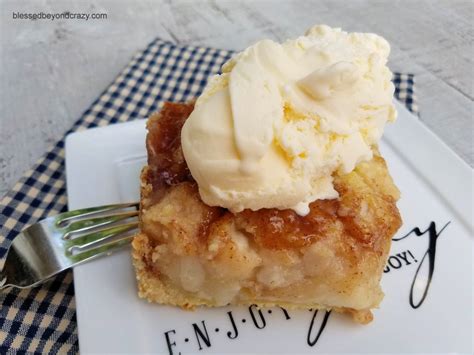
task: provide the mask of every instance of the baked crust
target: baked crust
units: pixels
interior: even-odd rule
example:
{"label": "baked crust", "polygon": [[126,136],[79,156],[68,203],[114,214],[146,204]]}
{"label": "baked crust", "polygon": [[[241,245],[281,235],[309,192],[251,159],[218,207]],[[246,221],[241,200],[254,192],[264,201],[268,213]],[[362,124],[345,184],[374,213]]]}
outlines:
{"label": "baked crust", "polygon": [[303,218],[290,210],[263,209],[258,211],[245,210],[235,214],[223,208],[207,206],[200,198],[197,186],[188,170],[181,150],[180,133],[182,125],[193,109],[193,105],[166,103],[161,112],[150,117],[147,126],[149,132],[147,138],[148,162],[141,175],[140,232],[134,237],[132,254],[138,282],[139,296],[153,302],[174,305],[189,309],[199,306],[220,306],[228,304],[255,304],[259,306],[280,306],[291,309],[305,308],[330,309],[350,313],[358,323],[369,323],[372,319],[371,309],[378,307],[383,295],[379,283],[388,254],[392,236],[402,224],[396,203],[400,195],[389,174],[384,160],[377,151],[371,161],[361,163],[349,174],[334,176],[334,186],[340,195],[339,199],[314,201],[310,206],[310,213]]}

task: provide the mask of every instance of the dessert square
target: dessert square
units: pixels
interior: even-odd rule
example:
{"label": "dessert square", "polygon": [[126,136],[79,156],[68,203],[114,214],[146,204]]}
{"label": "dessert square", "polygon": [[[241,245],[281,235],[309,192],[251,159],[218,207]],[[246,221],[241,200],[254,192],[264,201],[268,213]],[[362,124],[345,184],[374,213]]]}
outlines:
{"label": "dessert square", "polygon": [[137,277],[139,296],[149,301],[192,309],[198,306],[221,306],[232,304],[267,306],[279,306],[291,309],[315,308],[350,313],[359,324],[372,321],[371,309],[378,307],[383,297],[380,281],[393,236],[402,223],[396,204],[400,194],[390,176],[385,162],[374,145],[372,160],[359,162],[349,174],[337,171],[333,174],[333,184],[339,198],[319,199],[309,204],[309,213],[303,216],[290,209],[263,208],[256,210],[245,209],[239,212],[205,204],[200,197],[198,186],[189,170],[181,149],[181,128],[195,107],[193,103],[166,103],[161,111],[149,118],[147,140],[148,164],[142,171],[141,184],[140,232],[134,237],[132,255]]}

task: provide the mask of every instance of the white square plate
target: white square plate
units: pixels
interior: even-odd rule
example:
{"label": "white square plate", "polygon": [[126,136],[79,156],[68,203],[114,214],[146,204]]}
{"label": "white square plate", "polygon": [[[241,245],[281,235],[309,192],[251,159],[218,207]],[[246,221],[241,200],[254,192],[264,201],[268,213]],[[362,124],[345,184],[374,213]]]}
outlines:
{"label": "white square plate", "polygon": [[[386,295],[380,309],[374,312],[375,320],[367,326],[354,324],[348,317],[333,313],[327,319],[324,312],[306,311],[290,311],[286,313],[279,308],[259,310],[246,307],[229,307],[213,309],[201,309],[191,312],[172,307],[146,303],[137,297],[136,283],[128,249],[75,268],[74,275],[81,353],[220,353],[397,352],[472,352],[472,287],[473,283],[472,268],[473,239],[472,234],[472,170],[403,107],[398,104],[399,120],[388,127],[381,148],[395,182],[402,192],[402,197],[398,204],[404,223],[395,237],[409,236],[399,241],[394,241],[382,283]],[[145,143],[145,121],[141,120],[71,134],[66,141],[66,165],[69,208],[74,209],[104,204],[138,200],[139,172],[146,160]]]}

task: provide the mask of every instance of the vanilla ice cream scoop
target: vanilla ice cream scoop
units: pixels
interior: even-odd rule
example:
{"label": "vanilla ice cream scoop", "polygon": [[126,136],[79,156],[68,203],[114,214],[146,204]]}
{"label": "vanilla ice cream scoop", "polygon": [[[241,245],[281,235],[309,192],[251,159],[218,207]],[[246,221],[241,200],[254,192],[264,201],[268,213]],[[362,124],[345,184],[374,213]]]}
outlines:
{"label": "vanilla ice cream scoop", "polygon": [[202,200],[208,205],[225,207],[236,213],[244,209],[257,210],[263,208],[292,209],[302,216],[309,212],[309,204],[315,200],[338,198],[338,193],[334,188],[332,175],[337,171],[348,174],[358,163],[372,158],[372,148],[382,136],[385,122],[395,120],[396,112],[392,103],[394,87],[391,81],[392,74],[386,65],[390,49],[386,40],[374,34],[348,33],[325,26],[314,26],[303,36],[280,44],[269,40],[260,41],[235,56],[222,67],[222,74],[211,77],[203,93],[196,101],[195,108],[183,127],[181,137],[184,156],[192,175],[197,182]]}

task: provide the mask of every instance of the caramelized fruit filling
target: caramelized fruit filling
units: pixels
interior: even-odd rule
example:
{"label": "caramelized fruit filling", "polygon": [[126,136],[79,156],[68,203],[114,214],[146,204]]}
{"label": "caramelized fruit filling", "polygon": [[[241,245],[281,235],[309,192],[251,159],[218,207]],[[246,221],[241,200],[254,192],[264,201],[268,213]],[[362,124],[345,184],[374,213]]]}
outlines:
{"label": "caramelized fruit filling", "polygon": [[154,192],[176,184],[186,181],[194,181],[187,166],[182,152],[180,135],[183,124],[194,108],[194,104],[178,104],[166,102],[161,110],[160,119],[150,119],[147,124],[148,133],[146,143],[148,158],[148,165],[151,170],[151,180]]}

